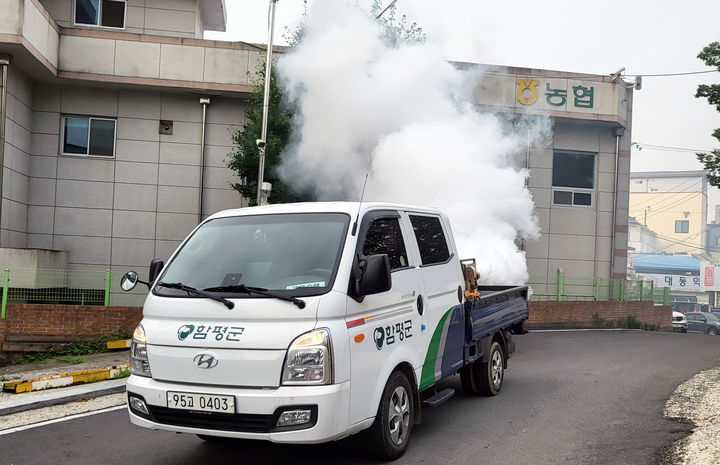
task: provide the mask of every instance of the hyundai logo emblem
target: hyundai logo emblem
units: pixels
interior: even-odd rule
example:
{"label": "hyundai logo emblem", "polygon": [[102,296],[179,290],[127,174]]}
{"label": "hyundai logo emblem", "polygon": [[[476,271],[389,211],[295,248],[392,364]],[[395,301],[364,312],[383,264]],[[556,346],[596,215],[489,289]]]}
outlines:
{"label": "hyundai logo emblem", "polygon": [[193,363],[200,368],[207,369],[217,366],[218,360],[213,355],[206,353],[196,355],[193,359]]}

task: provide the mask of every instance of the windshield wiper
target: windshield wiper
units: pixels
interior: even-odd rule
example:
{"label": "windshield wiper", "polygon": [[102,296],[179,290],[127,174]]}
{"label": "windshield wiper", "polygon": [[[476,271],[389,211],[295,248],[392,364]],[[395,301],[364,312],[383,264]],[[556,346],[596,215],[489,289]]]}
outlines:
{"label": "windshield wiper", "polygon": [[222,286],[206,288],[202,291],[211,292],[239,292],[249,294],[257,294],[266,296],[293,303],[302,310],[306,305],[304,301],[292,296],[287,296],[275,293],[264,288],[248,286],[241,284],[240,285]]}
{"label": "windshield wiper", "polygon": [[183,290],[190,294],[208,298],[219,302],[224,304],[228,309],[233,309],[235,304],[231,301],[225,298],[211,294],[202,290],[199,290],[193,287],[185,285],[179,282],[176,283],[160,282],[156,285],[163,287],[175,289]]}

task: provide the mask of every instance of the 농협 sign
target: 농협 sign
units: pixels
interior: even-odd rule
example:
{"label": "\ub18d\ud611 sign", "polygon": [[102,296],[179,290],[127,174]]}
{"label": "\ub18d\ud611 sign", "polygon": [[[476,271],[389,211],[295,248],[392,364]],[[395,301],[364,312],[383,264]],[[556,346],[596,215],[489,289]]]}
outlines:
{"label": "\ub18d\ud611 sign", "polygon": [[[526,106],[532,105],[537,102],[539,95],[538,87],[539,83],[539,79],[530,79],[516,78],[517,87],[516,94],[517,101]],[[577,83],[577,85],[571,85],[572,93],[571,97],[572,107],[581,108],[594,108],[594,101],[595,87],[591,85],[587,87],[581,83]],[[550,82],[545,82],[544,92],[543,97],[547,104],[553,107],[565,107],[568,103],[568,88],[552,88]]]}
{"label": "\ub18d\ud611 sign", "polygon": [[661,287],[669,287],[672,291],[695,292],[701,292],[701,277],[675,274],[658,274],[644,273],[638,275],[638,279],[654,282],[653,286],[656,288]]}
{"label": "\ub18d\ud611 sign", "polygon": [[548,75],[530,75],[494,73],[490,72],[484,74],[473,91],[474,102],[494,107],[508,107],[532,114],[536,112],[554,114],[561,112],[571,113],[576,117],[595,115],[612,118],[616,117],[625,118],[626,102],[625,98],[627,90],[619,84],[603,81],[602,77],[575,78],[571,76],[559,77]]}

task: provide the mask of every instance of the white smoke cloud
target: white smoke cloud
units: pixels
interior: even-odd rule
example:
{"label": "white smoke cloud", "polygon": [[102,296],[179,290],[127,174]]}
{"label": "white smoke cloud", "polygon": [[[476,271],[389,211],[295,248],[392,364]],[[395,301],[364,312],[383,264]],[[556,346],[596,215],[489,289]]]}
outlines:
{"label": "white smoke cloud", "polygon": [[370,172],[365,199],[398,202],[438,207],[449,215],[461,257],[478,259],[478,268],[482,282],[502,284],[523,283],[528,279],[525,255],[515,244],[516,238],[535,239],[540,234],[531,196],[525,186],[528,171],[516,168],[518,156],[526,150],[529,136],[544,135],[550,128],[548,120],[524,120],[522,130],[514,130],[509,119],[478,111],[472,104],[472,91],[481,77],[474,71],[460,71],[447,62],[436,43],[391,48],[383,41],[383,32],[366,11],[342,1],[312,3],[307,32],[301,44],[280,59],[278,68],[285,94],[297,110],[295,139],[286,151],[280,173],[284,180],[301,189],[313,189],[321,200],[358,200],[365,173]]}

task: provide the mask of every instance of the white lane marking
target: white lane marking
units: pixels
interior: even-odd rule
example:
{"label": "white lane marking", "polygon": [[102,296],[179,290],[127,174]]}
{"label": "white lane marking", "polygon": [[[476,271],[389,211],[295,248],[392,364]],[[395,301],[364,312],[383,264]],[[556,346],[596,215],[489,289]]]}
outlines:
{"label": "white lane marking", "polygon": [[48,425],[58,423],[75,419],[118,410],[123,409],[127,409],[127,405],[123,405],[115,406],[93,411],[86,412],[40,422],[27,425],[18,426],[4,430],[0,430],[0,436]]}

